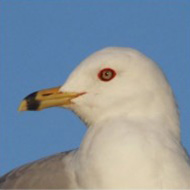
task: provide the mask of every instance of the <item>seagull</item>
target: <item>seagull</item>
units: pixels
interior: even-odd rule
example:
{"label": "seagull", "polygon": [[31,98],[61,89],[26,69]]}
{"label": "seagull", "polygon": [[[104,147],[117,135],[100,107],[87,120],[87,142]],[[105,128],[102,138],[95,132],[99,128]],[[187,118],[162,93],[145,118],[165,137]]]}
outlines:
{"label": "seagull", "polygon": [[72,188],[70,189],[97,188],[103,189],[112,188],[126,188],[189,189],[190,187],[190,160],[186,151],[181,143],[179,117],[178,111],[172,90],[163,73],[156,63],[138,51],[130,48],[118,47],[108,47],[94,53],[81,62],[77,68],[73,71],[63,86],[42,90],[33,93],[24,98],[19,107],[19,111],[36,111],[52,107],[60,107],[67,108],[76,113],[87,126],[87,131],[83,140],[79,148],[74,150],[56,154],[22,166],[11,171],[0,178],[0,189],[61,189]]}

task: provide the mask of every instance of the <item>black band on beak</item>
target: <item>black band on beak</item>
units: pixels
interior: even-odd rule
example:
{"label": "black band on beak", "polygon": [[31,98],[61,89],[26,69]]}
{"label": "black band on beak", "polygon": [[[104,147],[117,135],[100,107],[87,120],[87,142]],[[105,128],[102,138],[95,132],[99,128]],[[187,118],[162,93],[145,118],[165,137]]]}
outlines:
{"label": "black band on beak", "polygon": [[35,99],[37,95],[37,92],[35,92],[27,96],[24,100],[26,100],[27,104],[27,110],[32,111],[33,111],[37,110],[40,105],[40,101],[39,101]]}

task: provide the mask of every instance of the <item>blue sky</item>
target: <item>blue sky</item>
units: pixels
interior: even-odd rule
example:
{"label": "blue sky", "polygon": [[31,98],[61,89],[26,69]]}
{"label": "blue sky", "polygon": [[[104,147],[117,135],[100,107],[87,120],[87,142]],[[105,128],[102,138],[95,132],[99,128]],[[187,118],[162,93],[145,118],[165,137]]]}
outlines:
{"label": "blue sky", "polygon": [[190,95],[190,89],[189,85],[190,77],[190,1],[186,0],[106,0],[50,0],[0,0],[1,6],[0,24],[1,30],[1,63],[0,68],[1,97],[0,160],[1,166],[0,175],[25,163],[59,152],[78,147],[85,132],[85,126],[73,113],[67,110],[58,108],[53,108],[38,112],[32,112],[18,113],[17,110],[19,104],[23,97],[36,90],[57,86],[63,84],[71,71],[88,55],[97,50],[107,46],[112,46],[133,47],[143,52],[157,62],[164,71],[173,89],[177,99],[181,116],[182,142],[190,153],[190,103],[189,99]]}

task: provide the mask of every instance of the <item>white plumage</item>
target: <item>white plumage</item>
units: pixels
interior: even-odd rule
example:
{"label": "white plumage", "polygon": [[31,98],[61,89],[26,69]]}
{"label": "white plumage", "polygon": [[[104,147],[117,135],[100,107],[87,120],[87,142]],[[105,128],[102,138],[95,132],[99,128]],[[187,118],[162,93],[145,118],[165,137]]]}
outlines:
{"label": "white plumage", "polygon": [[[72,100],[73,103],[66,106],[75,112],[87,125],[88,129],[79,149],[65,153],[59,154],[30,164],[15,170],[3,177],[0,187],[5,188],[83,188],[148,188],[171,189],[180,189],[190,188],[190,160],[183,147],[180,140],[179,118],[177,109],[172,91],[162,72],[154,62],[139,52],[129,48],[106,48],[93,54],[83,61],[70,76],[66,82],[60,89],[61,92],[85,92],[85,94]],[[98,73],[105,68],[111,68],[116,72],[116,76],[110,81],[103,81],[98,78]]]}

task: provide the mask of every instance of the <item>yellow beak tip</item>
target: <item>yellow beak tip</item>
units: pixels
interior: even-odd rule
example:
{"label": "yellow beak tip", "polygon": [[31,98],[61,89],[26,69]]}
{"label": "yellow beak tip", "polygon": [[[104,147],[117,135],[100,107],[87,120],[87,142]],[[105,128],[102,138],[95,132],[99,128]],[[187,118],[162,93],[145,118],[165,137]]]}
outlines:
{"label": "yellow beak tip", "polygon": [[18,111],[27,111],[27,104],[25,100],[23,100],[20,105],[18,109]]}

